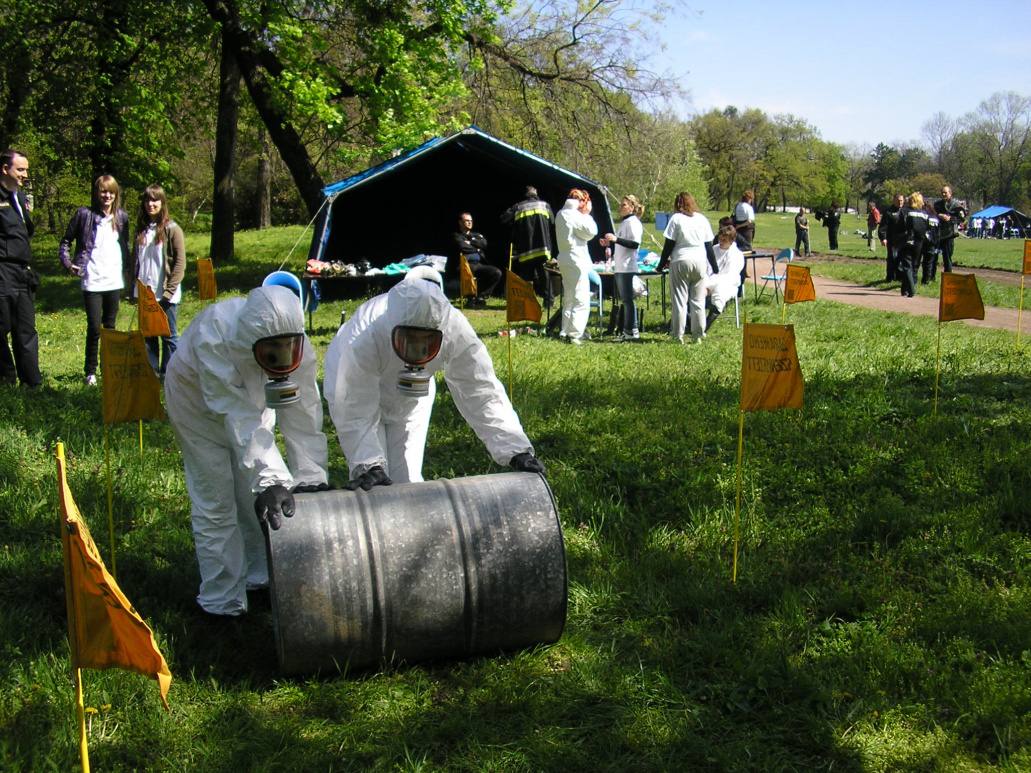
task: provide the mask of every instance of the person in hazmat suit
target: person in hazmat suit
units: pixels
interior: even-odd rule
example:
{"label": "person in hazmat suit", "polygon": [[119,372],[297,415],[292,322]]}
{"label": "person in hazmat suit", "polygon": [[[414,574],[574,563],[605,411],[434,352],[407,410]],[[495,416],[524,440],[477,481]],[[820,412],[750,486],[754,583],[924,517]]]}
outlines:
{"label": "person in hazmat suit", "polygon": [[[164,386],[167,412],[182,452],[187,487],[192,503],[191,519],[201,579],[198,603],[209,614],[235,616],[247,612],[247,590],[268,586],[268,573],[262,527],[280,528],[282,516],[293,516],[295,491],[326,490],[328,454],[314,352],[305,334],[302,306],[297,294],[284,286],[262,286],[251,291],[246,298],[232,298],[207,307],[188,325],[168,366]],[[279,424],[290,464],[288,468],[277,446],[274,431]]]}
{"label": "person in hazmat suit", "polygon": [[498,463],[523,471],[545,473],[501,384],[496,377],[489,354],[465,317],[445,298],[439,273],[428,267],[416,267],[395,287],[360,306],[331,342],[324,361],[326,398],[339,441],[350,468],[349,490],[372,488],[376,485],[422,481],[424,450],[435,392],[433,374],[442,369],[457,408]]}

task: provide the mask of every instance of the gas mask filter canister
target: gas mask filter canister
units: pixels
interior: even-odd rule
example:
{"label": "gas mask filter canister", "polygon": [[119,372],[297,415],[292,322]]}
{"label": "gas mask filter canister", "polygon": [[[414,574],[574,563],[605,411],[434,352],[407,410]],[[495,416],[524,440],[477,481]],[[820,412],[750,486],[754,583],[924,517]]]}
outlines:
{"label": "gas mask filter canister", "polygon": [[397,386],[400,391],[412,397],[421,397],[429,394],[429,381],[433,377],[424,370],[424,366],[437,356],[441,348],[443,333],[439,329],[412,326],[398,325],[393,328],[391,339],[393,348],[398,357],[405,363],[405,367],[399,372]]}
{"label": "gas mask filter canister", "polygon": [[265,384],[264,389],[267,407],[273,409],[289,405],[301,399],[298,385],[290,379],[289,375],[299,366],[303,352],[303,333],[272,336],[260,339],[253,345],[252,349],[256,362],[264,369],[270,380]]}

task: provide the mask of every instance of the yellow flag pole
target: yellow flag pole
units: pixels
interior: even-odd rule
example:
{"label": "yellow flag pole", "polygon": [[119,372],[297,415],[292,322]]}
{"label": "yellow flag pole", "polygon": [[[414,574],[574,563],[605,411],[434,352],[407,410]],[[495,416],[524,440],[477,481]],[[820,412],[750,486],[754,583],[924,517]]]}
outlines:
{"label": "yellow flag pole", "polygon": [[1022,316],[1022,305],[1025,282],[1025,275],[1022,273],[1021,280],[1021,284],[1018,305],[1018,319],[1016,343],[1018,348],[1020,344],[1021,324]]}
{"label": "yellow flag pole", "polygon": [[142,419],[139,420],[139,448],[141,461],[143,458],[143,451],[144,447],[143,440],[143,427]]}
{"label": "yellow flag pole", "polygon": [[[510,401],[514,401],[513,385],[513,366],[512,343],[512,329],[508,320],[509,289],[506,274],[506,313],[505,322],[508,340],[509,387],[509,397]],[[513,260],[513,246],[510,242],[510,249],[508,269],[511,273]]]}
{"label": "yellow flag pole", "polygon": [[[62,547],[65,583],[66,608],[68,619],[71,669],[75,688],[76,710],[76,721],[78,726],[81,764],[83,773],[90,773],[85,717],[84,697],[82,687],[82,674],[79,665],[77,626],[77,616],[75,606],[75,595],[72,588],[70,543],[67,531],[68,525],[65,521],[63,512],[58,514],[61,521]],[[65,459],[64,444],[60,442],[57,444],[58,474],[58,485],[63,487],[65,479]]]}
{"label": "yellow flag pole", "polygon": [[116,578],[116,565],[114,532],[113,511],[113,503],[111,475],[110,445],[109,441],[108,424],[104,424],[104,431],[105,455],[106,466],[107,488],[107,496],[109,523],[110,565],[110,572],[113,578]]}
{"label": "yellow flag pole", "polygon": [[744,411],[739,411],[739,430],[737,452],[737,468],[736,499],[734,523],[734,546],[733,559],[732,582],[736,584],[737,568],[738,563],[739,529],[741,498],[742,475],[743,433]]}
{"label": "yellow flag pole", "polygon": [[942,324],[939,318],[938,327],[936,361],[935,385],[933,414],[935,417],[937,413],[939,385],[940,363],[941,335],[941,328]]}
{"label": "yellow flag pole", "polygon": [[782,325],[787,323],[786,322],[786,305],[787,307],[786,301],[782,301]]}

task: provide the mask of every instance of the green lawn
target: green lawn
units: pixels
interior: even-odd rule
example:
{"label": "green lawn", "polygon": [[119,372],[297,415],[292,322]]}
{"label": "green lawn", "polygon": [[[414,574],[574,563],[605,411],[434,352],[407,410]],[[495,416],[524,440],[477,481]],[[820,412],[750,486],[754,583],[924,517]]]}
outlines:
{"label": "green lawn", "polygon": [[[701,346],[671,345],[650,319],[642,344],[591,343],[579,348],[524,334],[513,341],[514,403],[547,469],[564,529],[570,576],[568,625],[556,645],[462,662],[392,667],[373,673],[284,678],[277,673],[270,610],[261,604],[235,626],[217,626],[199,616],[194,603],[198,580],[179,453],[167,423],[146,423],[142,458],[135,425],[109,427],[119,583],[152,627],[173,671],[170,714],[162,711],[154,682],[120,671],[84,673],[93,769],[103,771],[764,771],[1025,771],[1031,769],[1031,524],[1029,453],[1031,362],[1009,333],[952,324],[943,328],[938,413],[933,415],[937,322],[818,301],[790,308],[806,385],[805,410],[745,415],[738,583],[731,582],[737,467],[741,333],[724,315]],[[47,273],[39,318],[45,385],[38,393],[0,389],[0,770],[75,770],[78,766],[55,492],[55,444],[66,443],[71,488],[101,547],[107,553],[106,457],[99,393],[81,385],[82,310],[73,281]],[[426,477],[476,475],[497,470],[443,388],[438,396],[426,454]],[[217,272],[224,294],[244,290],[277,265],[301,232],[299,228],[238,235],[243,260]],[[508,345],[500,301],[470,316],[507,384]],[[321,357],[348,303],[325,304],[314,316],[312,340]],[[775,215],[761,215],[758,244],[788,246]],[[779,323],[781,310],[767,298],[748,306],[752,321]],[[331,437],[331,480],[345,482],[345,463]],[[183,324],[202,307],[189,291]],[[190,238],[192,254],[202,253],[203,240]]]}

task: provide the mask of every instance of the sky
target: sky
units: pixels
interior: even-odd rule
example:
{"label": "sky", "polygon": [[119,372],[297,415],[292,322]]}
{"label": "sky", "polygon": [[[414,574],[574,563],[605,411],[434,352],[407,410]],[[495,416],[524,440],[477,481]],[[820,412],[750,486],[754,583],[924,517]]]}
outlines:
{"label": "sky", "polygon": [[837,0],[787,0],[685,0],[685,7],[666,19],[658,34],[667,47],[653,56],[652,69],[671,72],[691,95],[688,101],[679,100],[672,105],[683,118],[728,106],[760,109],[770,116],[789,112],[816,128],[824,141],[861,145],[923,143],[921,127],[939,111],[956,120],[971,111],[994,93],[1007,90],[1031,97],[1031,0],[987,0],[982,3],[933,0],[921,3]]}

